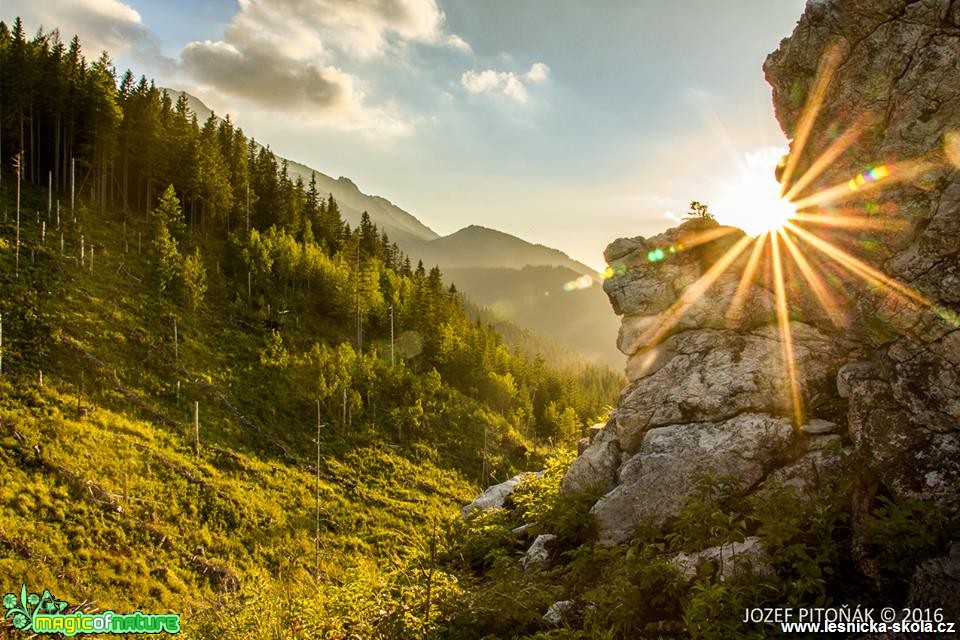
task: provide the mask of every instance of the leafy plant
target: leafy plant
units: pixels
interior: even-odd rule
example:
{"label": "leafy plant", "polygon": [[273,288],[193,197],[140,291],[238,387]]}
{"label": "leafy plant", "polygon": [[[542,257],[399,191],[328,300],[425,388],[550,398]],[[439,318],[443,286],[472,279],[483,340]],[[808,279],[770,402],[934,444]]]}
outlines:
{"label": "leafy plant", "polygon": [[882,580],[889,584],[906,580],[921,561],[936,554],[945,533],[946,518],[932,505],[908,498],[897,500],[882,495],[877,498],[877,504],[865,520],[863,541],[875,561]]}
{"label": "leafy plant", "polygon": [[675,550],[696,551],[707,547],[743,541],[748,525],[748,511],[747,506],[741,495],[740,487],[737,479],[731,476],[719,476],[710,470],[697,478],[695,490],[687,496],[678,515],[671,524],[672,531],[665,537],[670,547]]}

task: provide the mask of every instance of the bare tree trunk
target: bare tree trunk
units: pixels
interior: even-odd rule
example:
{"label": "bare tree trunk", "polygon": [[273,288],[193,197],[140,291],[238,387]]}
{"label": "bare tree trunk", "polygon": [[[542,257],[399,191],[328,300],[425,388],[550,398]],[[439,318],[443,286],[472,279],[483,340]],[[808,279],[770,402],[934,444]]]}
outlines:
{"label": "bare tree trunk", "polygon": [[14,162],[17,183],[16,190],[16,229],[15,252],[15,275],[19,278],[19,264],[20,242],[20,218],[21,184],[21,162],[22,152],[15,157]]}
{"label": "bare tree trunk", "polygon": [[320,529],[321,513],[320,490],[320,466],[321,458],[320,435],[322,426],[321,419],[321,406],[319,396],[316,401],[317,407],[316,455],[315,499],[316,501],[316,518],[315,549],[315,577],[319,582],[320,574]]}

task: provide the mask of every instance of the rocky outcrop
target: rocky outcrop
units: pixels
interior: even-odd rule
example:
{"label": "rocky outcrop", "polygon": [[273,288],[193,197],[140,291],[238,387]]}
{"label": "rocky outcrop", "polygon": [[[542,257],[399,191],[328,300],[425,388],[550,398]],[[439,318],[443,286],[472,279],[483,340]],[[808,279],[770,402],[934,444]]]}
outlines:
{"label": "rocky outcrop", "polygon": [[[960,511],[960,94],[960,3],[947,0],[811,0],[795,31],[764,63],[778,120],[791,142],[789,186],[808,174],[794,200],[829,192],[830,202],[807,201],[805,212],[866,222],[859,227],[820,226],[797,220],[820,244],[794,234],[794,241],[820,276],[820,290],[808,281],[785,244],[778,245],[788,274],[785,290],[792,358],[784,358],[784,328],[778,322],[769,241],[754,279],[741,279],[752,251],[730,252],[747,243],[742,233],[705,220],[690,221],[657,236],[617,239],[604,251],[612,276],[603,283],[615,312],[623,317],[617,345],[626,356],[628,381],[608,424],[572,466],[561,486],[568,493],[602,485],[610,489],[592,508],[602,542],[625,542],[639,522],[664,523],[677,513],[700,473],[710,470],[739,477],[744,492],[770,481],[790,485],[809,495],[845,468],[853,465],[863,486],[854,510],[870,510],[870,496],[882,494],[925,501],[953,520]],[[801,120],[804,112],[814,115],[809,136],[802,134]],[[794,381],[803,414],[798,418],[790,388]],[[824,290],[838,306],[824,307]],[[814,166],[825,155],[832,162]]]}
{"label": "rocky outcrop", "polygon": [[798,155],[801,173],[832,144],[830,132],[852,127],[858,118],[869,118],[873,125],[803,193],[810,193],[854,178],[866,168],[883,164],[891,178],[866,194],[851,192],[848,199],[833,204],[899,221],[906,231],[879,235],[869,232],[844,234],[840,239],[844,248],[924,300],[909,304],[910,295],[889,287],[853,287],[850,305],[855,314],[843,337],[858,342],[862,355],[841,365],[836,390],[848,403],[846,426],[860,461],[892,495],[930,501],[950,515],[960,508],[960,327],[957,318],[960,288],[960,162],[957,152],[960,112],[960,3],[947,1],[851,0],[810,3],[791,37],[768,57],[764,69],[771,86],[777,117],[788,136],[797,129],[806,96],[820,68],[835,55],[835,67],[810,139]]}

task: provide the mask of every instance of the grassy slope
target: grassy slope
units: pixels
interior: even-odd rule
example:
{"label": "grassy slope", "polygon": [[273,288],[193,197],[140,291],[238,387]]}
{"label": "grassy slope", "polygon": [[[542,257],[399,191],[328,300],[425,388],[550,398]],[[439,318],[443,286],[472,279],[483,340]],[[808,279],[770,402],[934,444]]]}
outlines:
{"label": "grassy slope", "polygon": [[[150,271],[145,252],[137,253],[137,233],[148,238],[147,226],[130,220],[124,235],[120,221],[87,216],[84,229],[64,223],[66,257],[59,254],[59,232],[53,231],[31,265],[29,247],[40,244],[35,219],[24,223],[20,279],[13,278],[13,232],[12,219],[0,228],[4,297],[6,374],[0,381],[0,589],[11,590],[25,582],[30,590],[50,589],[57,597],[89,608],[183,612],[187,638],[219,604],[230,603],[236,580],[244,597],[313,583],[315,518],[314,419],[309,400],[291,406],[258,384],[259,355],[264,343],[265,327],[232,307],[240,292],[228,292],[209,264],[210,292],[205,312],[189,313],[153,294],[145,275]],[[426,548],[431,521],[451,519],[476,490],[436,448],[420,445],[398,447],[371,425],[327,428],[321,439],[322,574],[327,603],[343,600],[345,591],[394,590],[401,560]],[[35,299],[53,346],[37,362],[17,358],[18,300]],[[273,632],[300,627],[316,631],[346,625],[321,619],[358,616],[357,611],[377,600],[374,593],[351,611],[316,613],[311,625],[289,623],[279,614],[270,616]],[[283,338],[291,344],[308,344],[320,336],[336,338],[322,320],[288,319]],[[93,272],[76,264],[80,232],[97,244]],[[201,402],[200,455],[193,453],[192,407],[195,400]],[[177,315],[180,343],[175,363],[172,335],[172,316]],[[23,285],[36,277],[45,281],[33,294]],[[43,367],[45,383],[40,387],[38,369]]]}

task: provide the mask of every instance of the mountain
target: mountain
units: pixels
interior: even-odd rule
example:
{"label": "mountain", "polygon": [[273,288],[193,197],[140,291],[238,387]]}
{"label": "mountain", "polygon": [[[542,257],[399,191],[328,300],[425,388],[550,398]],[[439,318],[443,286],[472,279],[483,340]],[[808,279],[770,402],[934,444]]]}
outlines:
{"label": "mountain", "polygon": [[475,302],[488,308],[497,316],[522,327],[535,328],[536,332],[559,344],[564,345],[591,361],[617,369],[623,368],[623,356],[613,344],[619,325],[600,286],[594,281],[590,286],[579,288],[571,284],[582,276],[579,272],[563,266],[528,265],[519,269],[503,267],[444,268],[444,275]]}
{"label": "mountain", "polygon": [[595,275],[595,270],[569,257],[561,251],[539,244],[534,244],[500,231],[477,225],[471,225],[454,233],[417,246],[416,251],[426,264],[438,264],[445,270],[460,268],[488,267],[521,269],[526,266],[561,266],[574,271],[578,275]]}
{"label": "mountain", "polygon": [[[389,237],[406,250],[412,244],[436,239],[440,236],[415,217],[384,198],[363,193],[352,180],[345,177],[333,178],[304,164],[287,159],[277,155],[278,161],[286,160],[288,164],[288,171],[292,178],[301,177],[305,184],[309,184],[312,175],[316,177],[319,193],[324,194],[332,194],[338,203],[344,220],[354,227],[358,226],[363,212],[366,211],[377,226],[388,233]],[[189,109],[195,113],[201,122],[207,119],[214,112],[198,98],[186,92],[163,88],[175,102],[181,95],[186,96]]]}
{"label": "mountain", "polygon": [[[345,177],[333,178],[304,164],[278,156],[278,160],[286,160],[289,174],[307,183],[315,176],[320,193],[331,193],[339,204],[344,220],[356,228],[364,211],[415,262],[421,259],[427,268],[437,265],[461,291],[478,304],[488,307],[502,319],[539,334],[595,363],[618,369],[623,367],[623,357],[614,347],[617,324],[598,285],[565,292],[564,286],[582,276],[596,277],[595,270],[554,248],[532,243],[507,233],[475,224],[441,237],[416,217],[383,197],[363,193],[353,181]],[[200,99],[186,92],[166,89],[173,99],[185,94],[190,109],[203,121],[213,112]]]}
{"label": "mountain", "polygon": [[343,218],[353,227],[358,226],[363,212],[367,212],[380,229],[386,230],[391,239],[403,247],[439,238],[438,234],[431,229],[414,216],[382,197],[363,193],[352,180],[345,177],[334,179],[301,163],[288,160],[288,170],[291,176],[301,176],[305,184],[309,184],[312,175],[316,177],[319,193],[331,193],[339,204]]}
{"label": "mountain", "polygon": [[[191,639],[445,638],[473,574],[450,549],[462,528],[459,508],[486,484],[538,468],[553,449],[570,450],[615,397],[622,380],[600,367],[556,367],[509,344],[452,292],[438,270],[413,270],[364,226],[347,230],[335,210],[325,209],[311,235],[301,221],[303,188],[290,183],[269,153],[247,156],[250,140],[226,126],[196,128],[182,109],[165,115],[160,94],[144,82],[124,95],[107,66],[64,54],[57,40],[41,32],[27,45],[19,19],[12,30],[0,21],[0,331],[0,596],[0,638],[27,637],[53,601],[69,620],[104,609],[118,612],[107,630],[160,630],[150,611]],[[214,207],[247,185],[237,168],[245,161],[260,187],[257,223],[240,232]],[[83,169],[79,185],[62,173],[64,157]],[[151,215],[129,215],[136,202],[146,203]],[[59,79],[70,77],[82,91],[65,91]],[[190,186],[210,200],[198,206]],[[197,162],[179,162],[194,149]]]}

